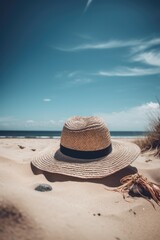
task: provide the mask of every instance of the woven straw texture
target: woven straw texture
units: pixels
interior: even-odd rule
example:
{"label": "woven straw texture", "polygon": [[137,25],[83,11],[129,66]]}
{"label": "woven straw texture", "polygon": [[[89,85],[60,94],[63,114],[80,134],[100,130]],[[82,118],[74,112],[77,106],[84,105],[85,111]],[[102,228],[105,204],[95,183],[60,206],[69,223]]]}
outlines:
{"label": "woven straw texture", "polygon": [[65,147],[76,150],[85,151],[91,151],[100,150],[105,148],[109,146],[111,142],[110,137],[110,133],[107,127],[106,127],[101,119],[97,117],[73,117],[66,122],[63,128],[62,134],[61,137],[61,144]]}
{"label": "woven straw texture", "polygon": [[68,120],[65,124],[62,133],[61,140],[61,144],[65,147],[70,148],[75,150],[86,151],[91,151],[100,150],[112,144],[112,152],[107,156],[101,158],[91,159],[82,159],[74,158],[64,155],[59,149],[54,152],[52,146],[48,148],[41,153],[32,160],[33,165],[38,168],[44,171],[77,177],[80,178],[101,178],[110,175],[119,170],[122,169],[130,164],[137,158],[140,153],[140,149],[136,144],[123,142],[115,140],[111,142],[109,130],[104,124],[100,118],[94,117],[89,117],[85,118],[79,117],[75,117]]}

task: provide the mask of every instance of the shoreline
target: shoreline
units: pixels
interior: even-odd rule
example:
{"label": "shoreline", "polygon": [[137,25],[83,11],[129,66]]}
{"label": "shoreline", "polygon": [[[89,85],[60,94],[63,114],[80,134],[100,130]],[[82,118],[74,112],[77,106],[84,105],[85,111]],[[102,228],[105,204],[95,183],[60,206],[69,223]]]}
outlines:
{"label": "shoreline", "polygon": [[[0,130],[0,139],[9,138],[18,138],[22,139],[26,138],[33,139],[31,138],[42,139],[56,139],[61,137],[61,131],[14,131],[5,131]],[[144,131],[110,131],[110,134],[112,138],[139,138],[144,137],[146,136],[148,132]]]}
{"label": "shoreline", "polygon": [[[20,136],[14,137],[16,136],[0,136],[0,139],[59,139],[62,137],[60,136],[55,136],[51,137],[45,136],[39,136],[41,137],[37,136],[33,137]],[[134,139],[141,138],[139,139],[144,138],[146,137],[144,136],[111,136],[111,139]]]}

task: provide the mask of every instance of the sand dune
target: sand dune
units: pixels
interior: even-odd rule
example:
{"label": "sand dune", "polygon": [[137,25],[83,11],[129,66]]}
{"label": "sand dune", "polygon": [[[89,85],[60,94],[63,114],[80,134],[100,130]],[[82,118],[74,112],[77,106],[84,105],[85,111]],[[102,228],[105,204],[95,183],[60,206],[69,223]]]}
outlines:
{"label": "sand dune", "polygon": [[[127,198],[126,202],[120,193],[106,190],[107,188],[118,186],[120,178],[135,171],[139,172],[146,176],[150,180],[160,184],[160,159],[156,159],[147,155],[140,155],[132,165],[108,177],[97,180],[83,180],[55,174],[43,173],[34,168],[30,163],[31,157],[42,150],[51,143],[55,149],[59,143],[56,139],[1,139],[0,142],[0,239],[4,240],[9,239],[32,239],[79,240],[83,239],[88,240],[104,240],[108,239],[121,240],[135,239],[156,240],[160,239],[160,230],[159,226],[160,212],[160,207],[155,204],[155,210],[149,202],[142,198]],[[52,191],[48,192],[40,192],[33,190],[37,185],[42,183],[46,183],[52,186]],[[17,145],[23,146],[23,149]]]}

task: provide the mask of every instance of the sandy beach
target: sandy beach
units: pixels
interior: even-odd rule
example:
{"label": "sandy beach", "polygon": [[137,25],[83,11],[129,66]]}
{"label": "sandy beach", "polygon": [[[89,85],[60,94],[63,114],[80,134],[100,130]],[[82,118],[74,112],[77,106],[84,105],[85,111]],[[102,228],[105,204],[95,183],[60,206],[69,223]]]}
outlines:
{"label": "sandy beach", "polygon": [[[61,240],[107,240],[134,240],[156,240],[160,239],[160,208],[155,202],[153,207],[150,202],[142,198],[136,197],[128,197],[126,202],[120,193],[106,190],[107,188],[119,186],[119,181],[122,177],[137,171],[145,176],[151,181],[160,184],[160,160],[146,154],[140,155],[132,165],[112,175],[102,179],[87,180],[83,180],[71,177],[41,172],[30,166],[31,158],[50,144],[56,149],[59,144],[59,140],[55,139],[0,139],[0,240],[32,239]],[[46,192],[35,191],[35,187],[43,183],[49,184],[52,188],[52,191]],[[122,141],[133,141],[131,140],[123,139]]]}

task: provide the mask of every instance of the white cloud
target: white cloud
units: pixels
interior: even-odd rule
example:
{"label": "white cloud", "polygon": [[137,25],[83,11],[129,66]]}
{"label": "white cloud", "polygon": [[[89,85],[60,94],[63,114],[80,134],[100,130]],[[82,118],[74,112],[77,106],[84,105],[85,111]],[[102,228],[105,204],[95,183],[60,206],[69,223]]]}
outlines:
{"label": "white cloud", "polygon": [[135,47],[133,46],[131,50],[132,50],[133,54],[134,53],[146,50],[147,49],[160,44],[160,38],[152,38],[154,39],[146,40],[141,40]]}
{"label": "white cloud", "polygon": [[53,47],[53,48],[61,51],[72,52],[80,51],[85,50],[101,50],[106,49],[123,48],[130,47],[131,53],[134,53],[141,52],[149,48],[153,47],[157,45],[160,45],[160,38],[155,38],[148,40],[140,39],[122,40],[110,40],[105,42],[89,43],[83,44],[69,48],[65,48],[57,47],[58,48]]}
{"label": "white cloud", "polygon": [[78,70],[73,70],[75,71],[62,71],[56,74],[55,77],[56,78],[60,79],[65,78],[72,78],[76,76],[78,76],[82,74],[82,72]]}
{"label": "white cloud", "polygon": [[[153,39],[149,41],[141,41],[143,40],[131,41],[125,42],[126,45],[124,45],[125,46],[128,46],[137,45],[136,48],[135,55],[130,57],[129,61],[134,62],[140,62],[147,65],[146,66],[145,68],[135,67],[119,67],[110,71],[99,71],[98,75],[103,76],[114,76],[119,77],[124,76],[122,77],[129,76],[140,76],[155,75],[160,74],[160,52],[158,51],[152,50],[144,52],[143,51],[150,47],[152,47],[160,44],[160,40],[158,37],[157,39]],[[123,44],[123,42],[121,46],[121,42],[118,42],[114,45],[114,43],[112,46],[118,46],[118,43],[119,43],[119,46],[123,47]],[[148,65],[153,67],[148,68]]]}
{"label": "white cloud", "polygon": [[62,126],[63,126],[65,121],[62,119],[61,119],[57,121],[57,125]]}
{"label": "white cloud", "polygon": [[0,129],[9,128],[7,129],[12,129],[12,125],[13,127],[16,121],[17,123],[18,119],[17,119],[13,116],[6,116],[2,117],[1,115],[0,120]]}
{"label": "white cloud", "polygon": [[24,121],[20,122],[19,120],[19,124],[21,125],[24,125],[25,128],[32,127],[33,127],[37,125],[36,121],[29,119],[31,120],[26,120],[26,122],[22,122]]}
{"label": "white cloud", "polygon": [[39,129],[46,130],[54,130],[63,128],[64,120],[60,119],[61,120],[52,120],[54,119],[46,120],[34,120],[30,119],[26,120],[17,119],[13,117],[7,116],[9,117],[5,116],[7,117],[0,117],[0,129],[9,130],[41,130]]}
{"label": "white cloud", "polygon": [[71,48],[56,48],[57,50],[64,51],[72,52],[76,51],[89,50],[94,50],[98,49],[96,50],[110,49],[119,48],[130,47],[140,44],[141,40],[130,40],[126,41],[116,40],[111,40],[106,42],[92,43],[79,45]]}
{"label": "white cloud", "polygon": [[87,0],[87,3],[85,7],[84,12],[86,12],[90,5],[93,1],[94,0]]}
{"label": "white cloud", "polygon": [[73,71],[73,72],[68,73],[68,77],[71,78],[79,74],[81,72],[77,71]]}
{"label": "white cloud", "polygon": [[127,67],[127,63],[126,61],[126,66],[120,66],[110,70],[103,70],[96,73],[85,74],[79,71],[74,71],[68,74],[68,77],[71,78],[75,77],[76,78],[74,82],[80,82],[80,79],[85,78],[87,79],[91,75],[115,77],[129,77],[140,76],[155,75],[160,74],[160,52],[158,51],[153,50],[147,51],[147,49],[160,45],[160,38],[152,38],[154,39],[146,40],[142,39],[120,40],[111,40],[106,42],[90,43],[84,44],[69,48],[56,48],[61,51],[75,52],[85,50],[98,50],[107,49],[124,48],[128,47],[132,53],[128,55],[128,59],[127,59],[129,63],[131,62],[135,64],[135,62],[139,62],[144,64],[147,66],[143,67],[136,66],[134,67]]}
{"label": "white cloud", "polygon": [[150,51],[149,52],[145,52],[138,54],[132,58],[134,59],[132,60],[144,63],[149,65],[158,66],[160,67],[160,52]]}
{"label": "white cloud", "polygon": [[34,120],[28,120],[25,122],[30,123],[31,123],[31,124],[35,122]]}
{"label": "white cloud", "polygon": [[52,100],[50,98],[46,98],[42,100],[45,102],[50,102]]}
{"label": "white cloud", "polygon": [[[65,120],[55,120],[51,119],[49,120],[28,120],[25,122],[21,122],[21,125],[23,125],[25,129],[29,129],[38,130],[42,129],[43,130],[52,130],[61,129],[63,127],[64,121]],[[14,123],[17,125],[18,125],[18,123]]]}
{"label": "white cloud", "polygon": [[103,113],[95,114],[103,118],[108,125],[111,130],[123,131],[128,130],[128,131],[133,130],[140,130],[144,131],[147,130],[150,119],[150,117],[160,115],[160,108],[158,103],[152,102],[151,102],[138,106],[125,110],[119,112]]}
{"label": "white cloud", "polygon": [[158,103],[152,102],[148,102],[150,103],[147,103],[138,107],[137,106],[138,110],[150,110],[148,111],[152,110],[150,111],[154,110],[152,111],[159,109],[160,109],[160,107]]}
{"label": "white cloud", "polygon": [[93,82],[93,80],[89,78],[76,78],[72,80],[71,83],[74,84],[88,84],[92,82]]}
{"label": "white cloud", "polygon": [[120,67],[111,71],[100,71],[96,74],[100,76],[117,77],[126,77],[131,76],[129,77],[140,76],[153,75],[160,74],[160,68],[134,68],[124,67]]}
{"label": "white cloud", "polygon": [[0,124],[2,122],[3,123],[8,122],[12,122],[16,120],[13,116],[3,116],[5,117],[0,117]]}
{"label": "white cloud", "polygon": [[64,71],[62,75],[61,74],[61,78],[63,78],[67,79],[66,84],[69,85],[67,84],[72,85],[77,85],[88,84],[92,82],[93,82],[93,78],[92,80],[89,76],[93,74],[88,74],[79,70],[75,70],[77,71],[68,72],[70,71]]}
{"label": "white cloud", "polygon": [[55,125],[56,123],[56,121],[54,120],[49,120],[49,123]]}

